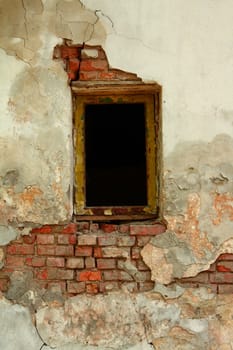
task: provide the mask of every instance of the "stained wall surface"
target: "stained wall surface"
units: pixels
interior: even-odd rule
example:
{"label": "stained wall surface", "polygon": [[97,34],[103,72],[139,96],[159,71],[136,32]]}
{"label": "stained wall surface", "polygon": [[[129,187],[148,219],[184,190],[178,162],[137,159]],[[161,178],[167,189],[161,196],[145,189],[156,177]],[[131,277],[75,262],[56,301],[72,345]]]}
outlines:
{"label": "stained wall surface", "polygon": [[[53,49],[65,39],[67,43],[77,44],[102,45],[106,53],[111,67],[135,73],[145,81],[156,81],[163,86],[162,115],[163,121],[162,131],[163,139],[162,198],[161,202],[162,212],[168,224],[167,232],[152,239],[142,250],[142,257],[152,273],[152,279],[158,286],[166,285],[179,279],[194,276],[210,267],[220,254],[233,253],[233,104],[232,96],[233,86],[233,24],[232,20],[233,4],[231,0],[144,0],[81,0],[0,0],[0,148],[0,245],[5,245],[22,234],[27,234],[31,228],[47,224],[64,224],[70,222],[73,211],[73,155],[72,132],[72,100],[67,74],[62,60],[53,60]],[[232,341],[227,338],[225,349],[230,349]],[[1,250],[1,265],[4,265],[4,255]],[[207,340],[203,339],[203,349]]]}

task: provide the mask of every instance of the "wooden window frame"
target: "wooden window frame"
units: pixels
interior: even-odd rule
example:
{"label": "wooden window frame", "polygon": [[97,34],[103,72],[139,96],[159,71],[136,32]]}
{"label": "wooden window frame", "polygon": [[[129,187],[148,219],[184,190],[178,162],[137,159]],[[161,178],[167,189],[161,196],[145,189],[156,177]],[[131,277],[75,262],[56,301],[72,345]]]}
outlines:
{"label": "wooden window frame", "polygon": [[[154,218],[158,218],[160,210],[160,173],[161,145],[161,117],[160,113],[161,93],[161,86],[155,83],[150,84],[130,82],[122,84],[116,84],[112,83],[104,84],[85,84],[78,82],[72,83],[72,89],[74,100],[74,138],[75,160],[75,179],[74,202],[74,213],[77,220],[109,221],[110,220],[138,220]],[[85,170],[85,132],[84,128],[85,118],[85,104],[107,104],[109,103],[127,103],[143,103],[145,106],[145,118],[146,124],[145,129],[146,135],[146,160],[147,182],[147,205],[143,206],[118,206],[104,207],[100,206],[92,207],[87,207],[85,203],[85,181],[86,177]]]}

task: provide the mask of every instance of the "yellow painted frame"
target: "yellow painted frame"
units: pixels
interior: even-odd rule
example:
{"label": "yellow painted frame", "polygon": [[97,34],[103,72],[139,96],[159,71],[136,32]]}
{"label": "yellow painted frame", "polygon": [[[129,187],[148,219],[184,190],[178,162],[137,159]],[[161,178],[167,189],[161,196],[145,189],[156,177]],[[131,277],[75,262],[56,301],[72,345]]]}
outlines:
{"label": "yellow painted frame", "polygon": [[[79,91],[75,91],[75,103],[76,107],[75,114],[75,201],[75,214],[86,219],[99,218],[97,217],[110,219],[115,218],[124,219],[157,217],[158,213],[158,202],[159,194],[158,181],[159,177],[158,175],[159,167],[158,162],[160,158],[158,155],[159,135],[158,126],[159,128],[159,113],[160,97],[157,84],[156,91],[151,89],[147,91],[141,90],[137,88],[136,90],[128,88],[128,90],[120,88],[118,89],[109,88],[99,89],[98,95],[98,87],[91,92],[87,93],[86,89]],[[85,117],[85,105],[88,104],[108,104],[127,103],[142,103],[145,105],[146,137],[146,153],[147,175],[147,206],[113,207],[87,207],[85,203],[85,141],[84,137]]]}

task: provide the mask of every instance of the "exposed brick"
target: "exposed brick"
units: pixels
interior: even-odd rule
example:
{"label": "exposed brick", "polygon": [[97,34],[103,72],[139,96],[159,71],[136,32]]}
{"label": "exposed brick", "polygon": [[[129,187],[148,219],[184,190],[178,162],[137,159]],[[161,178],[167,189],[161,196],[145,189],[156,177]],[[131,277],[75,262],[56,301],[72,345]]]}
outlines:
{"label": "exposed brick", "polygon": [[232,262],[230,261],[224,261],[226,262],[221,262],[217,264],[216,270],[219,272],[233,272],[233,260]]}
{"label": "exposed brick", "polygon": [[77,232],[77,224],[75,223],[71,223],[67,225],[63,228],[62,233],[65,234],[73,234]]}
{"label": "exposed brick", "polygon": [[30,255],[34,254],[34,246],[32,245],[20,244],[12,244],[7,247],[7,252],[8,254],[17,255]]}
{"label": "exposed brick", "polygon": [[89,72],[89,71],[87,72],[80,72],[79,75],[79,80],[81,81],[96,80],[98,79],[98,75],[96,71]]}
{"label": "exposed brick", "polygon": [[127,236],[119,236],[117,239],[117,245],[120,246],[133,246],[135,243],[136,239],[135,237]]}
{"label": "exposed brick", "polygon": [[233,292],[233,284],[230,284],[226,285],[218,285],[218,294],[232,294]]}
{"label": "exposed brick", "polygon": [[107,271],[104,271],[103,274],[103,279],[106,281],[113,281],[111,280],[120,281],[131,281],[133,280],[132,276],[130,276],[127,272],[119,270],[111,270]]}
{"label": "exposed brick", "polygon": [[66,266],[67,268],[76,269],[80,269],[84,268],[84,259],[80,257],[81,258],[68,258],[66,262]]}
{"label": "exposed brick", "polygon": [[117,241],[117,237],[114,235],[108,235],[106,236],[98,237],[98,244],[101,246],[111,246],[116,245]]}
{"label": "exposed brick", "polygon": [[225,272],[226,273],[219,272],[215,272],[217,273],[211,273],[210,276],[210,282],[213,283],[233,283],[233,273]]}
{"label": "exposed brick", "polygon": [[52,280],[50,279],[59,280],[69,280],[73,279],[74,275],[74,271],[72,270],[67,270],[63,269],[55,268],[50,267],[50,268],[39,270],[36,273],[36,277],[39,279],[46,279]]}
{"label": "exposed brick", "polygon": [[63,59],[72,58],[74,58],[79,57],[79,53],[80,49],[79,46],[67,46],[63,45],[61,46],[60,47],[60,54]]}
{"label": "exposed brick", "polygon": [[153,290],[154,286],[154,282],[141,282],[138,284],[138,288],[140,292],[144,292],[148,291]]}
{"label": "exposed brick", "polygon": [[72,270],[56,269],[56,279],[61,280],[59,279],[66,280],[72,280],[74,277],[74,271]]}
{"label": "exposed brick", "polygon": [[[118,259],[117,262],[117,267],[122,270],[127,270],[126,267],[126,263],[125,259]],[[132,265],[136,267],[136,262],[135,260],[131,260],[130,263]]]}
{"label": "exposed brick", "polygon": [[27,244],[33,244],[36,240],[36,234],[28,234],[30,235],[26,235],[21,238],[23,238],[23,242]]}
{"label": "exposed brick", "polygon": [[119,258],[123,257],[126,258],[130,256],[130,248],[121,247],[123,248],[117,247],[103,247],[102,250],[102,254],[103,258],[113,257],[114,258]]}
{"label": "exposed brick", "polygon": [[94,250],[94,257],[97,258],[101,258],[102,256],[102,248],[98,247],[95,247]]}
{"label": "exposed brick", "polygon": [[78,237],[78,244],[81,245],[85,246],[92,245],[96,245],[96,236],[94,235],[81,235],[79,236]]}
{"label": "exposed brick", "polygon": [[223,254],[222,254],[218,257],[217,261],[226,260],[233,261],[233,254],[227,253]]}
{"label": "exposed brick", "polygon": [[78,282],[68,281],[67,285],[67,289],[68,293],[77,294],[85,292],[86,285],[85,282]]}
{"label": "exposed brick", "polygon": [[138,271],[136,274],[135,278],[137,281],[138,282],[142,282],[151,281],[151,272],[149,271]]}
{"label": "exposed brick", "polygon": [[54,291],[61,292],[65,292],[66,290],[66,281],[51,281],[53,282],[48,282],[48,289],[54,292]]}
{"label": "exposed brick", "polygon": [[47,280],[48,278],[48,270],[46,269],[41,270],[35,271],[36,278],[40,280]]}
{"label": "exposed brick", "polygon": [[68,67],[66,68],[70,71],[78,72],[77,71],[79,70],[80,62],[78,58],[70,58],[68,62]]}
{"label": "exposed brick", "polygon": [[152,225],[132,224],[130,226],[130,234],[132,235],[151,236],[157,235],[162,233],[166,231],[166,229],[165,225],[157,223]]}
{"label": "exposed brick", "polygon": [[93,248],[89,246],[77,246],[75,249],[75,255],[78,256],[84,256],[82,257],[88,256],[92,256],[92,254]]}
{"label": "exposed brick", "polygon": [[100,225],[101,230],[102,230],[106,233],[110,233],[114,232],[118,230],[118,226],[119,225],[111,224],[104,223]]}
{"label": "exposed brick", "polygon": [[117,78],[117,74],[114,72],[109,71],[107,72],[98,72],[98,79],[101,80],[112,80]]}
{"label": "exposed brick", "polygon": [[99,291],[99,284],[95,283],[90,283],[92,284],[86,284],[86,292],[89,294],[97,294]]}
{"label": "exposed brick", "polygon": [[46,245],[49,244],[54,244],[54,235],[50,234],[37,234],[37,243],[40,244]]}
{"label": "exposed brick", "polygon": [[100,271],[80,271],[82,272],[77,272],[77,280],[80,281],[100,281],[102,277]]}
{"label": "exposed brick", "polygon": [[47,260],[47,266],[54,267],[64,267],[65,265],[65,259],[62,257],[48,257]]}
{"label": "exposed brick", "polygon": [[91,269],[96,267],[96,262],[95,258],[91,257],[86,257],[85,260],[85,266],[87,269]]}
{"label": "exposed brick", "polygon": [[29,266],[37,267],[41,267],[45,266],[45,260],[47,260],[43,257],[27,257],[25,260],[25,264]]}
{"label": "exposed brick", "polygon": [[38,228],[33,228],[31,232],[31,233],[35,233],[48,234],[52,232],[52,227],[48,225],[43,226]]}
{"label": "exposed brick", "polygon": [[145,262],[141,260],[137,260],[137,266],[138,270],[143,271],[149,270],[148,266],[144,263]]}
{"label": "exposed brick", "polygon": [[8,288],[9,280],[7,279],[0,279],[0,291],[2,292],[6,292]]}
{"label": "exposed brick", "polygon": [[128,290],[126,291],[133,293],[131,292],[136,292],[138,291],[138,287],[136,282],[123,282],[121,285],[121,289],[126,290],[124,291]]}
{"label": "exposed brick", "polygon": [[208,284],[209,282],[209,273],[205,271],[200,273],[194,277],[184,278],[180,280],[179,279],[179,283],[181,281],[186,282],[203,283]]}
{"label": "exposed brick", "polygon": [[216,271],[216,263],[212,263],[214,264],[211,264],[208,270],[208,271],[212,272]]}
{"label": "exposed brick", "polygon": [[118,231],[121,233],[126,234],[124,233],[129,233],[129,224],[120,224],[118,227]]}
{"label": "exposed brick", "polygon": [[87,60],[82,60],[80,64],[80,70],[81,72],[86,71],[106,71],[108,68],[108,63],[106,60],[94,59],[85,59]]}
{"label": "exposed brick", "polygon": [[99,224],[97,223],[90,223],[90,231],[95,233],[98,232],[99,228]]}
{"label": "exposed brick", "polygon": [[114,259],[109,258],[107,259],[97,259],[97,268],[100,269],[115,269],[116,267],[116,260]]}
{"label": "exposed brick", "polygon": [[100,282],[100,292],[107,292],[119,290],[119,283],[116,281],[109,281],[111,282],[107,281],[109,282]]}
{"label": "exposed brick", "polygon": [[151,240],[151,236],[137,236],[137,242],[138,246],[142,247],[144,246]]}
{"label": "exposed brick", "polygon": [[49,246],[43,245],[38,245],[37,248],[37,254],[40,255],[55,255],[55,246],[51,245],[52,246],[47,245]]}
{"label": "exposed brick", "polygon": [[58,244],[76,244],[76,234],[59,234],[58,237]]}
{"label": "exposed brick", "polygon": [[24,259],[24,257],[14,256],[7,256],[6,261],[6,265],[9,266],[20,267],[24,266],[25,257]]}
{"label": "exposed brick", "polygon": [[64,246],[60,245],[62,246],[56,246],[55,249],[55,255],[58,256],[73,256],[74,254],[74,247],[71,245],[67,246],[63,245]]}
{"label": "exposed brick", "polygon": [[81,232],[85,232],[89,231],[90,225],[90,223],[86,221],[81,221],[77,223],[77,231]]}
{"label": "exposed brick", "polygon": [[141,248],[137,247],[133,247],[132,250],[132,251],[131,255],[132,259],[141,259],[141,253],[140,255]]}

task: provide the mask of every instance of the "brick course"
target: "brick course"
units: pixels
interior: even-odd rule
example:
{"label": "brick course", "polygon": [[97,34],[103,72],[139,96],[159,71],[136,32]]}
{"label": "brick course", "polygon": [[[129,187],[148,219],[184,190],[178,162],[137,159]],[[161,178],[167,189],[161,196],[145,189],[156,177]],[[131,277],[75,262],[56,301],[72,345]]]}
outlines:
{"label": "brick course", "polygon": [[[151,274],[149,269],[143,261],[140,253],[143,246],[149,242],[152,236],[152,229],[149,224],[147,237],[145,234],[146,230],[146,224],[137,224],[137,228],[134,233],[143,232],[143,235],[130,233],[130,224],[101,224],[83,222],[34,228],[28,236],[23,236],[13,241],[6,247],[2,247],[5,252],[5,265],[0,271],[0,291],[5,292],[9,289],[11,274],[15,271],[32,271],[35,281],[40,285],[46,288],[60,288],[65,295],[76,295],[82,293],[94,294],[115,291],[123,288],[131,292],[145,292],[154,288],[154,284],[151,280]],[[181,279],[176,282],[185,287],[193,287],[208,286],[215,292],[221,294],[233,292],[233,254],[222,254],[210,267],[208,271],[204,271],[194,277]],[[127,269],[129,260],[135,268],[131,273]],[[157,227],[153,234],[158,235]]]}

